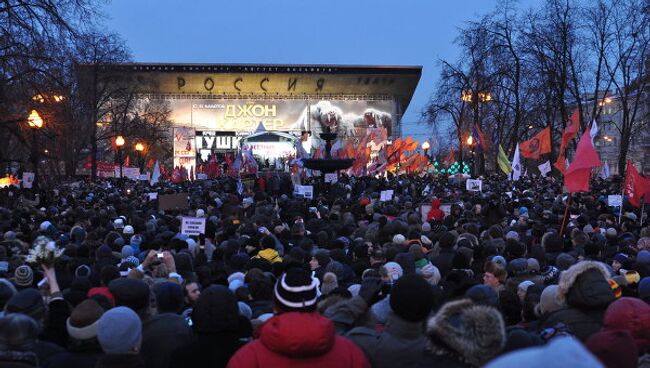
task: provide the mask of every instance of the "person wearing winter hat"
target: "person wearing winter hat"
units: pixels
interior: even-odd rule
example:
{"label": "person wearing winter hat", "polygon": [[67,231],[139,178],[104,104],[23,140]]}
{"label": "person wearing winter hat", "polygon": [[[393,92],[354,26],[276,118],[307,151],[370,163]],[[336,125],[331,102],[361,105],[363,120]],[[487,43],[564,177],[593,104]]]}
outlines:
{"label": "person wearing winter hat", "polygon": [[13,284],[8,280],[4,278],[0,278],[0,319],[4,314],[4,308],[6,304],[17,292],[17,290]]}
{"label": "person wearing winter hat", "polygon": [[403,269],[398,263],[394,262],[388,262],[380,268],[380,274],[384,282],[391,284],[397,281],[401,277],[403,276]]}
{"label": "person wearing winter hat", "polygon": [[[367,326],[359,326],[350,329],[345,335],[363,350],[373,367],[388,367],[395,366],[395,362],[400,362],[400,366],[414,366],[422,357],[427,341],[423,333],[424,322],[435,305],[434,287],[418,275],[410,274],[402,277],[397,280],[392,288],[389,303],[389,311],[385,327],[381,332]],[[325,314],[339,326],[349,326],[351,321],[363,319],[371,303],[380,297],[382,283],[374,278],[363,282],[358,296],[330,307],[326,310]]]}
{"label": "person wearing winter hat", "polygon": [[310,272],[296,267],[291,267],[277,279],[274,289],[275,315],[258,328],[259,339],[252,341],[237,351],[228,363],[229,368],[270,366],[272,367],[370,367],[365,355],[355,344],[343,337],[336,335],[333,322],[319,314],[316,310],[318,281],[310,276]]}
{"label": "person wearing winter hat", "polygon": [[602,317],[608,305],[616,299],[608,280],[610,273],[605,264],[592,261],[583,261],[571,266],[568,270],[561,272],[557,297],[559,302],[565,303],[567,307],[552,314],[541,324],[541,328],[547,328],[555,326],[559,323],[563,323],[569,327],[581,341],[585,341],[591,335],[599,331],[602,325]]}
{"label": "person wearing winter hat", "polygon": [[12,280],[17,289],[22,290],[20,289],[31,288],[33,285],[34,274],[32,268],[28,265],[22,265],[17,267],[14,273],[14,277]]}
{"label": "person wearing winter hat", "polygon": [[103,353],[97,337],[98,332],[99,320],[105,311],[95,299],[86,299],[75,307],[66,322],[66,328],[70,338],[67,345],[69,354],[61,355],[51,360],[50,367],[64,367],[68,368],[83,367],[94,367],[96,363]]}
{"label": "person wearing winter hat", "polygon": [[545,316],[563,308],[563,305],[558,301],[557,297],[558,289],[558,285],[548,285],[542,292],[540,298],[540,302],[536,308],[536,314],[541,317]]}
{"label": "person wearing winter hat", "polygon": [[323,281],[320,287],[320,288],[322,295],[327,295],[329,294],[340,285],[338,285],[338,280],[336,274],[335,274],[331,272],[326,272],[323,277]]}
{"label": "person wearing winter hat", "polygon": [[183,306],[183,294],[181,286],[173,282],[165,281],[154,285],[152,289],[155,296],[156,306],[158,313],[150,316],[143,320],[142,334],[143,338],[141,352],[147,367],[168,367],[171,357],[172,352],[181,347],[191,342],[191,330],[185,319],[179,314]]}
{"label": "person wearing winter hat", "polygon": [[169,367],[225,367],[228,361],[237,350],[243,346],[243,339],[249,337],[253,331],[249,321],[241,316],[235,295],[225,287],[220,285],[212,285],[203,291],[196,303],[191,313],[192,329],[197,337],[193,341],[175,351],[172,355]]}
{"label": "person wearing winter hat", "polygon": [[638,368],[638,349],[632,336],[629,331],[623,330],[610,330],[608,331],[601,331],[593,335],[585,342],[585,346],[603,363],[606,368]]}
{"label": "person wearing winter hat", "polygon": [[574,257],[567,253],[561,253],[556,257],[555,264],[560,271],[564,271],[570,268],[576,261]]}
{"label": "person wearing winter hat", "polygon": [[578,341],[571,337],[562,337],[553,338],[548,344],[538,347],[533,347],[514,351],[503,355],[493,360],[486,365],[485,368],[518,368],[524,366],[528,368],[545,368],[549,367],[558,368],[605,368],[595,356],[594,356]]}
{"label": "person wearing winter hat", "polygon": [[603,319],[603,331],[618,330],[625,330],[630,332],[637,346],[640,355],[650,353],[650,306],[646,303],[636,298],[628,297],[622,297],[610,304],[605,312]]}
{"label": "person wearing winter hat", "polygon": [[134,234],[134,230],[133,226],[129,225],[126,225],[123,229],[122,234],[123,234],[128,237]]}
{"label": "person wearing winter hat", "polygon": [[22,313],[32,318],[40,324],[43,324],[46,311],[46,306],[41,295],[38,290],[31,288],[27,288],[19,291],[8,300],[4,308],[5,314],[16,313]]}
{"label": "person wearing winter hat", "polygon": [[139,353],[142,342],[142,324],[138,315],[128,307],[119,306],[109,310],[102,315],[98,322],[97,331],[97,338],[105,355],[98,360],[96,367],[145,367],[145,362]]}
{"label": "person wearing winter hat", "polygon": [[638,293],[638,297],[642,300],[646,302],[648,304],[650,304],[650,276],[647,276],[640,280],[637,291]]}
{"label": "person wearing winter hat", "polygon": [[499,311],[493,307],[475,304],[468,299],[445,303],[438,312],[428,320],[426,332],[429,337],[429,345],[419,365],[423,367],[453,366],[472,367],[480,367],[499,354],[506,344],[506,334],[504,321]]}
{"label": "person wearing winter hat", "polygon": [[489,286],[482,284],[474,285],[465,292],[464,296],[472,300],[475,304],[482,305],[490,306],[495,308],[499,308],[499,297],[497,293],[494,289]]}
{"label": "person wearing winter hat", "polygon": [[405,244],[406,240],[405,236],[401,234],[397,234],[393,236],[392,241],[395,244],[400,246]]}
{"label": "person wearing winter hat", "polygon": [[14,367],[39,367],[46,362],[39,361],[39,357],[35,351],[35,347],[38,343],[39,325],[31,318],[22,314],[17,313],[8,315],[0,319],[0,366],[9,368]]}
{"label": "person wearing winter hat", "polygon": [[144,281],[128,278],[118,278],[111,281],[108,285],[108,289],[114,298],[116,306],[125,306],[130,308],[143,318],[143,320],[147,318],[149,314],[150,290],[148,285]]}

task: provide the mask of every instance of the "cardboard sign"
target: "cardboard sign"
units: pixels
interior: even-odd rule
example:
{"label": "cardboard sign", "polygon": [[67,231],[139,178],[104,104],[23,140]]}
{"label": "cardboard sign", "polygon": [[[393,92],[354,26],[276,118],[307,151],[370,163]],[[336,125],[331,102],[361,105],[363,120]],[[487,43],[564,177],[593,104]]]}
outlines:
{"label": "cardboard sign", "polygon": [[308,199],[313,199],[313,186],[309,186],[297,185],[294,189],[294,194],[298,196],[301,196]]}
{"label": "cardboard sign", "polygon": [[622,204],[622,196],[620,195],[608,195],[608,206],[615,207],[620,207]]}
{"label": "cardboard sign", "polygon": [[[121,171],[123,176],[124,177],[133,180],[139,180],[140,178],[140,169],[136,167],[129,167],[123,166]],[[115,173],[114,174],[115,177],[120,178],[120,168],[117,164],[114,168]]]}
{"label": "cardboard sign", "polygon": [[143,181],[149,181],[150,179],[150,174],[148,173],[144,173],[146,174],[141,174],[138,176],[138,180]]}
{"label": "cardboard sign", "polygon": [[467,179],[466,182],[466,189],[469,191],[482,191],[482,180],[478,179]]}
{"label": "cardboard sign", "polygon": [[444,212],[445,216],[445,217],[450,215],[451,213],[451,204],[441,204],[440,207],[440,209]]}
{"label": "cardboard sign", "polygon": [[207,180],[208,178],[207,174],[203,173],[198,173],[197,176],[197,180]]}
{"label": "cardboard sign", "polygon": [[156,200],[158,197],[158,193],[156,192],[150,192],[152,193],[148,193],[148,197],[149,201]]}
{"label": "cardboard sign", "polygon": [[182,221],[181,233],[190,236],[197,236],[205,233],[206,218],[184,217],[183,216]]}
{"label": "cardboard sign", "polygon": [[176,209],[181,210],[189,209],[188,193],[177,193],[173,194],[160,195],[158,196],[159,202],[159,210],[172,210]]}
{"label": "cardboard sign", "polygon": [[32,172],[23,172],[22,181],[23,188],[32,188],[33,182],[34,182],[35,174]]}
{"label": "cardboard sign", "polygon": [[380,192],[380,201],[384,202],[392,200],[393,196],[393,190],[386,190]]}
{"label": "cardboard sign", "polygon": [[337,174],[335,173],[326,173],[324,179],[325,183],[333,183],[331,184],[337,183],[338,179]]}

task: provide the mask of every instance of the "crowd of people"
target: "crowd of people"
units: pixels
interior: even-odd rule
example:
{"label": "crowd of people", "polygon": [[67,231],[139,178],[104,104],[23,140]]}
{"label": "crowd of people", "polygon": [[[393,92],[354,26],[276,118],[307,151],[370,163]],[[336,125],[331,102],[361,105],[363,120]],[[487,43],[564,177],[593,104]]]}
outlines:
{"label": "crowd of people", "polygon": [[[338,182],[325,184],[318,179],[306,179],[314,188],[314,199],[293,195],[291,176],[271,173],[246,186],[233,177],[180,183],[115,182],[110,180],[69,182],[38,190],[7,187],[0,191],[0,367],[148,367],[492,367],[650,367],[650,230],[645,213],[625,202],[621,210],[608,206],[606,195],[620,193],[621,178],[593,181],[589,193],[563,194],[561,179],[525,177],[514,183],[499,177],[483,178],[482,192],[466,191],[463,183],[441,176],[339,177]],[[206,228],[199,237],[181,234],[182,217],[205,218]],[[187,192],[188,208],[159,210],[161,196]],[[36,248],[51,252],[47,259],[33,257]],[[393,190],[392,198],[382,198],[381,191]]]}

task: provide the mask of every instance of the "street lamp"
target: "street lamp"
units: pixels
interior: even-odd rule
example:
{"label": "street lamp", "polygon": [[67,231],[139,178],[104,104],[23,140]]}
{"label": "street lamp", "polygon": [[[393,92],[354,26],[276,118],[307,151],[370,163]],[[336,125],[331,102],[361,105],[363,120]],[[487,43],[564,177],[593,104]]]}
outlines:
{"label": "street lamp", "polygon": [[429,161],[428,149],[429,151],[430,145],[428,141],[426,141],[422,143],[422,149],[424,150],[424,154],[427,158]]}
{"label": "street lamp", "polygon": [[[470,149],[471,157],[471,166],[469,171],[471,175],[472,173],[473,175],[474,167],[474,145],[473,136],[471,135],[469,135],[466,141],[467,144]],[[461,166],[461,172],[463,168]]]}
{"label": "street lamp", "polygon": [[144,156],[145,145],[139,142],[135,145],[135,149],[138,154],[139,162],[139,167],[142,175],[143,168]]}
{"label": "street lamp", "polygon": [[123,168],[122,151],[122,147],[123,147],[125,143],[125,139],[120,135],[118,136],[117,136],[115,140],[115,144],[117,148],[118,153],[118,157],[120,168],[120,180],[122,180],[123,176]]}
{"label": "street lamp", "polygon": [[32,146],[32,161],[34,176],[32,187],[37,188],[38,173],[38,159],[39,153],[37,145],[37,141],[36,132],[44,126],[44,122],[42,118],[36,110],[32,110],[29,116],[27,121],[28,125],[32,132],[32,137],[33,141]]}

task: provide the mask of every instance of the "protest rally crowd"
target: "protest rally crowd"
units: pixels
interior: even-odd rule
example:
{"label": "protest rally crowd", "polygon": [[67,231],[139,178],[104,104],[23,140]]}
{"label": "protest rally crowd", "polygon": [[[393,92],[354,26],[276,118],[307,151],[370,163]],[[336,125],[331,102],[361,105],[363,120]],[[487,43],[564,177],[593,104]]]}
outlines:
{"label": "protest rally crowd", "polygon": [[[233,178],[157,184],[109,181],[62,183],[53,188],[33,190],[10,187],[0,189],[0,361],[0,367],[331,367],[650,367],[650,229],[646,212],[624,200],[622,210],[608,206],[607,195],[621,193],[622,178],[593,179],[588,193],[563,194],[561,179],[524,177],[514,183],[497,176],[483,178],[481,191],[467,191],[464,185],[434,174],[391,176],[387,178],[341,176],[336,184],[324,184],[315,178],[313,200],[294,195],[290,175],[273,173],[247,186]],[[182,217],[205,218],[205,228],[199,236],[182,235]],[[164,197],[176,193],[187,193],[187,206],[160,210]],[[393,191],[391,198],[379,198],[387,188]]]}

